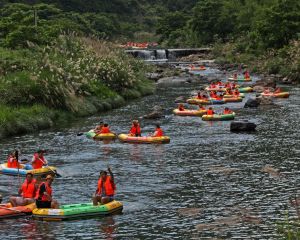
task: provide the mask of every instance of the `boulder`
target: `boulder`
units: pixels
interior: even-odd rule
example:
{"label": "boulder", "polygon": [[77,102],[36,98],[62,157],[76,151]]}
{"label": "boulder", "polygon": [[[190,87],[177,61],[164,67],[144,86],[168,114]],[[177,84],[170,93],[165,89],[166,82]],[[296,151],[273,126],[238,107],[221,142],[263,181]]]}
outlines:
{"label": "boulder", "polygon": [[150,113],[143,116],[144,119],[156,119],[164,117],[163,112],[163,108],[160,106],[157,106],[153,107],[152,112],[150,112]]}
{"label": "boulder", "polygon": [[175,103],[185,103],[186,101],[185,97],[184,96],[180,96],[175,99]]}
{"label": "boulder", "polygon": [[258,100],[261,106],[262,105],[274,105],[274,101],[272,100],[275,99],[271,96],[260,96],[256,98]]}
{"label": "boulder", "polygon": [[244,108],[255,108],[259,106],[260,105],[260,101],[255,98],[249,98],[246,103],[245,102]]}
{"label": "boulder", "polygon": [[269,77],[271,76],[267,77],[261,80],[256,81],[254,85],[252,86],[256,86],[269,87],[276,88],[276,81],[274,77]]}
{"label": "boulder", "polygon": [[239,121],[232,121],[230,125],[230,131],[235,132],[240,132],[247,131],[245,132],[255,131],[257,125],[255,123],[249,122],[246,120],[241,120]]}

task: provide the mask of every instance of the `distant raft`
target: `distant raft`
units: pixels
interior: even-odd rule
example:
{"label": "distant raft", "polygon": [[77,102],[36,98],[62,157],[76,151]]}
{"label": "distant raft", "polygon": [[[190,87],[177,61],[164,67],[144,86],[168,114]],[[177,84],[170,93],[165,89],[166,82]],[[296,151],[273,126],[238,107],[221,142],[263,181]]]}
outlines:
{"label": "distant raft", "polygon": [[253,88],[251,87],[241,87],[243,88],[238,88],[239,92],[242,93],[246,93],[253,92]]}
{"label": "distant raft", "polygon": [[289,92],[282,92],[278,93],[261,93],[262,96],[269,96],[277,98],[288,98],[289,96]]}
{"label": "distant raft", "polygon": [[51,166],[44,166],[43,168],[37,169],[33,169],[29,168],[32,166],[29,164],[20,164],[20,168],[9,168],[7,167],[7,163],[2,163],[4,164],[0,164],[0,174],[15,176],[21,175],[19,176],[24,176],[28,173],[32,173],[34,176],[38,176],[45,177],[46,175],[56,173],[56,168]]}
{"label": "distant raft", "polygon": [[173,112],[175,115],[182,116],[201,116],[205,114],[206,114],[207,110],[190,110],[186,109],[183,111],[178,110],[180,109],[174,109]]}
{"label": "distant raft", "polygon": [[197,67],[191,67],[187,69],[190,71],[202,71],[206,70],[206,67],[204,66],[201,66]]}
{"label": "distant raft", "polygon": [[110,215],[122,212],[123,208],[123,204],[120,202],[115,200],[103,205],[99,205],[95,206],[91,203],[72,204],[68,205],[63,205],[58,209],[41,208],[37,208],[33,210],[33,218],[38,220],[47,221],[59,221],[76,219],[89,218],[93,217]]}
{"label": "distant raft", "polygon": [[248,82],[252,81],[251,77],[249,78],[240,77],[236,78],[232,77],[229,77],[228,80],[229,81],[244,82]]}
{"label": "distant raft", "polygon": [[238,96],[234,95],[230,95],[226,94],[222,97],[224,98],[230,98],[239,97],[244,98],[245,96],[245,94],[244,93],[240,93]]}
{"label": "distant raft", "polygon": [[166,136],[158,137],[144,136],[140,137],[130,136],[127,134],[120,134],[118,137],[121,142],[130,143],[148,144],[156,144],[169,143],[170,141],[170,137]]}
{"label": "distant raft", "polygon": [[218,100],[214,99],[205,100],[196,98],[189,98],[191,99],[187,99],[187,103],[197,105],[201,105],[201,104],[205,105],[218,104],[222,104],[226,103],[222,100]]}
{"label": "distant raft", "polygon": [[243,100],[243,98],[239,97],[231,97],[229,98],[224,98],[224,102],[226,103],[233,102],[242,102]]}
{"label": "distant raft", "polygon": [[234,111],[232,114],[220,114],[208,115],[204,115],[202,116],[202,120],[207,121],[223,121],[234,120],[235,116],[235,115]]}
{"label": "distant raft", "polygon": [[116,134],[112,133],[103,133],[97,134],[93,131],[95,130],[90,130],[90,131],[85,133],[86,137],[89,138],[96,140],[113,140],[117,138]]}
{"label": "distant raft", "polygon": [[13,218],[28,215],[32,213],[33,209],[37,208],[36,207],[35,203],[33,203],[23,206],[12,207],[10,203],[6,203],[8,204],[0,204],[0,219],[11,218]]}

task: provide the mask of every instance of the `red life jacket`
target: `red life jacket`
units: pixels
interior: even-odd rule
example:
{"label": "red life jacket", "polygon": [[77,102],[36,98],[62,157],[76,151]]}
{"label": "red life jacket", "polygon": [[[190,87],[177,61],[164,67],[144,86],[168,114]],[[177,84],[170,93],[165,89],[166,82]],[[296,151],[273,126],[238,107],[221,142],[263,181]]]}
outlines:
{"label": "red life jacket", "polygon": [[25,180],[21,187],[22,193],[23,198],[34,198],[35,196],[35,186],[36,180],[34,179],[30,182],[32,183],[28,183],[27,180]]}
{"label": "red life jacket", "polygon": [[45,163],[46,163],[46,161],[44,157],[45,156],[39,157],[37,152],[36,154],[35,152],[34,157],[34,159],[32,163],[33,170],[34,169],[38,169],[42,168]]}
{"label": "red life jacket", "polygon": [[19,165],[18,161],[15,157],[11,156],[9,156],[7,160],[7,167],[10,168],[20,168],[20,163]]}
{"label": "red life jacket", "polygon": [[159,137],[163,136],[163,132],[161,128],[156,128],[155,134],[154,137]]}
{"label": "red life jacket", "polygon": [[111,132],[109,128],[110,127],[102,127],[100,133],[105,134],[106,133],[110,133]]}
{"label": "red life jacket", "polygon": [[49,201],[47,197],[48,196],[44,196],[46,195],[44,194],[40,196],[39,194],[40,190],[40,188],[42,185],[43,184],[45,185],[46,191],[50,197],[51,195],[52,197],[52,188],[46,183],[48,182],[42,182],[39,186],[37,191],[36,194],[35,199],[39,199],[41,197],[41,201]]}
{"label": "red life jacket", "polygon": [[213,115],[214,113],[214,111],[209,109],[207,111],[207,115]]}
{"label": "red life jacket", "polygon": [[133,125],[130,130],[130,134],[135,135],[141,135],[141,130],[139,125],[135,126]]}
{"label": "red life jacket", "polygon": [[178,107],[179,111],[185,111],[184,107],[183,106],[179,106],[181,107]]}
{"label": "red life jacket", "polygon": [[101,177],[98,181],[98,190],[97,194],[100,195],[102,194],[102,186],[104,187],[105,193],[106,196],[110,196],[115,194],[116,187],[114,183],[112,183],[111,178],[110,176],[107,176],[105,181],[106,182],[102,183],[102,179]]}

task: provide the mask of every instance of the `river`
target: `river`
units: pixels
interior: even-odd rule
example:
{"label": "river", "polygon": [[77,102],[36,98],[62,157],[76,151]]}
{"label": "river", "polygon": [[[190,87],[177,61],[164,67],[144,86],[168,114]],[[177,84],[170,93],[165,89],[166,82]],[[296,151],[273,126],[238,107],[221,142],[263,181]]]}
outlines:
{"label": "river", "polygon": [[[9,150],[20,146],[27,155],[41,147],[49,150],[47,158],[51,165],[57,166],[63,177],[55,179],[53,184],[54,196],[60,203],[76,203],[89,201],[91,194],[95,191],[99,171],[109,165],[114,173],[117,184],[117,199],[124,203],[123,214],[108,217],[62,222],[38,222],[29,217],[0,221],[0,239],[150,239],[275,239],[279,236],[276,230],[276,221],[285,218],[287,208],[291,215],[296,214],[288,204],[289,197],[296,194],[299,181],[300,147],[300,87],[286,87],[291,94],[290,99],[276,100],[276,106],[253,109],[242,109],[244,103],[234,103],[227,105],[237,112],[237,119],[248,119],[258,124],[257,133],[247,134],[236,134],[229,131],[229,122],[204,122],[198,117],[181,117],[173,115],[174,99],[181,95],[188,95],[191,91],[199,88],[202,84],[185,84],[157,90],[156,94],[134,101],[123,107],[85,119],[80,119],[67,126],[11,138],[1,141],[1,159],[5,159]],[[145,134],[154,130],[154,123],[160,122],[165,133],[171,137],[171,143],[164,145],[145,145],[123,144],[117,141],[109,144],[105,144],[87,139],[76,134],[93,128],[101,119],[110,124],[112,129],[117,133],[128,132],[131,120],[148,113],[154,105],[160,105],[165,109],[166,117],[160,120],[141,120],[142,129]],[[18,178],[1,175],[0,180],[0,191],[6,201],[10,194],[17,194]],[[270,174],[261,170],[267,165],[280,170],[280,176]],[[215,106],[219,110],[225,106]]]}

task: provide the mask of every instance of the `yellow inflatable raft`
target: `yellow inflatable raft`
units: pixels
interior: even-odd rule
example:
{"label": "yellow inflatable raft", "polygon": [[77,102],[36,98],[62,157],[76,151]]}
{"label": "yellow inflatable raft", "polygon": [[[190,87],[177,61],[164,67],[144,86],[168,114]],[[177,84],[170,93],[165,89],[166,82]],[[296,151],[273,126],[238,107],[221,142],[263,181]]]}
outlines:
{"label": "yellow inflatable raft", "polygon": [[158,137],[145,136],[139,137],[130,136],[127,134],[120,134],[118,137],[121,142],[129,143],[133,143],[150,144],[154,144],[169,143],[170,141],[170,137],[166,136]]}

